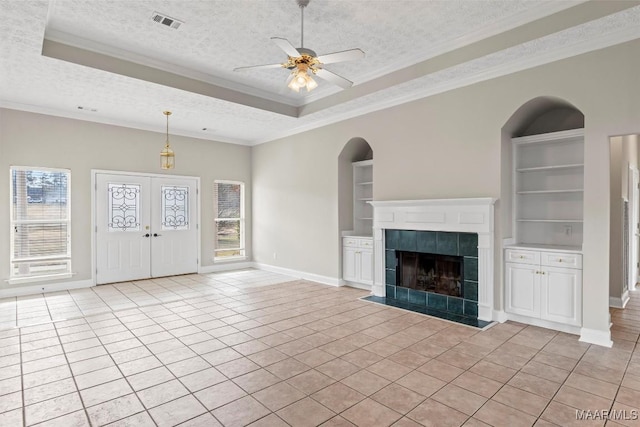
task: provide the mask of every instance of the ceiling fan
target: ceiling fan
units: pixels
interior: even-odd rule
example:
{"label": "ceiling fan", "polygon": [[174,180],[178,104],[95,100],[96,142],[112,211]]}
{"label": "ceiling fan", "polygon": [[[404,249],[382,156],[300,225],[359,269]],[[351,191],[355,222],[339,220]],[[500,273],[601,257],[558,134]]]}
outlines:
{"label": "ceiling fan", "polygon": [[287,39],[272,36],[271,40],[288,55],[288,60],[282,63],[242,67],[235,68],[234,71],[239,71],[264,68],[285,68],[292,71],[287,80],[287,86],[297,92],[302,88],[306,88],[308,92],[316,88],[318,84],[311,76],[311,74],[343,88],[351,87],[353,83],[345,78],[325,69],[323,65],[363,58],[365,54],[361,49],[353,49],[331,53],[319,56],[311,49],[304,48],[304,8],[309,4],[310,0],[296,0],[301,10],[301,42],[299,48],[295,48]]}

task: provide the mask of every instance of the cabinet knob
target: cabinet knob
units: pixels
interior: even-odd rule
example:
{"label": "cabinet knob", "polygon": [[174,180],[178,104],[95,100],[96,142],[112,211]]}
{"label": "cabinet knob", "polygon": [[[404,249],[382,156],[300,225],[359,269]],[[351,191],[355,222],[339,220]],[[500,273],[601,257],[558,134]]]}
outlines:
{"label": "cabinet knob", "polygon": [[519,256],[520,259],[524,259],[524,256],[522,255]]}
{"label": "cabinet knob", "polygon": [[562,262],[563,261],[560,257],[558,260],[558,262]]}

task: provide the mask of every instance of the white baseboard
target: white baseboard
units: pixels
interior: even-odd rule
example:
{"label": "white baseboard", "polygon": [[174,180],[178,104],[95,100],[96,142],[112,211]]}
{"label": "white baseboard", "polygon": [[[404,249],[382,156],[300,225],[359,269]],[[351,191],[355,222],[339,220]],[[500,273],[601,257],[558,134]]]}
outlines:
{"label": "white baseboard", "polygon": [[622,298],[618,297],[611,297],[610,295],[609,300],[609,306],[615,308],[623,308]]}
{"label": "white baseboard", "polygon": [[316,282],[332,286],[340,286],[340,279],[332,277],[315,274],[271,265],[260,263],[253,263],[253,267],[259,269],[272,272],[290,276],[302,279]]}
{"label": "white baseboard", "polygon": [[630,295],[629,290],[628,290],[624,292],[622,296],[622,308],[625,308],[630,299]]}
{"label": "white baseboard", "polygon": [[241,261],[239,262],[228,262],[206,266],[200,266],[198,270],[199,275],[200,274],[214,273],[217,272],[235,270],[250,268],[255,268],[255,263],[248,261]]}
{"label": "white baseboard", "polygon": [[625,293],[623,293],[622,297],[610,297],[609,300],[609,306],[615,308],[624,309],[626,305],[629,301],[630,300],[629,291],[625,291]]}
{"label": "white baseboard", "polygon": [[339,282],[339,286],[346,286],[359,289],[370,291],[372,290],[372,286],[370,285],[354,282],[347,281],[340,278]]}
{"label": "white baseboard", "polygon": [[611,348],[613,344],[611,337],[610,331],[608,330],[605,331],[585,328],[581,328],[580,333],[580,337],[579,341],[599,345],[605,347]]}
{"label": "white baseboard", "polygon": [[493,312],[492,308],[486,305],[478,303],[478,319],[491,322],[491,321],[495,320],[493,316]]}
{"label": "white baseboard", "polygon": [[88,288],[96,285],[91,278],[86,280],[82,280],[49,284],[45,284],[26,286],[15,287],[3,289],[0,289],[0,298],[14,297],[18,296],[33,295],[45,293],[69,290],[75,289]]}
{"label": "white baseboard", "polygon": [[545,328],[559,331],[575,335],[581,335],[581,328],[578,326],[569,325],[526,316],[503,312],[507,318],[506,320],[511,320],[517,322]]}
{"label": "white baseboard", "polygon": [[506,312],[502,310],[493,310],[493,320],[502,323],[506,322],[508,320],[508,316]]}

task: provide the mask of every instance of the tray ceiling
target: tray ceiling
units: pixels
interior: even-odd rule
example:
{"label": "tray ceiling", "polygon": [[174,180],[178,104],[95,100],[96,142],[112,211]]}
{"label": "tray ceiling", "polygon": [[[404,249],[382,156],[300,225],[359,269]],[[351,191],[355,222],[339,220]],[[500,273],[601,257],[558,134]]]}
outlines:
{"label": "tray ceiling", "polygon": [[[410,0],[313,0],[305,10],[305,46],[321,54],[359,47],[367,53],[363,60],[327,65],[327,69],[354,81],[354,86],[345,91],[317,78],[320,87],[309,93],[296,93],[286,88],[287,69],[274,69],[233,72],[233,67],[283,62],[287,57],[269,38],[283,37],[300,47],[300,13],[295,0],[122,1],[118,0],[0,0],[0,106],[161,132],[164,128],[163,110],[172,110],[170,133],[243,144],[255,144],[494,77],[640,37],[640,7],[638,2],[599,2],[520,0]],[[183,22],[175,30],[152,20],[155,12]]]}

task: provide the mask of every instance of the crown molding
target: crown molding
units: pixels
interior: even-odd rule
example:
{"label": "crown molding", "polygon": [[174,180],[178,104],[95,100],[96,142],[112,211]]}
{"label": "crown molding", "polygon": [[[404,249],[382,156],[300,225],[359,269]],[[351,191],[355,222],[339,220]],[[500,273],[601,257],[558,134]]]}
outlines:
{"label": "crown molding", "polygon": [[[163,126],[157,127],[134,121],[128,121],[97,116],[93,117],[89,117],[87,113],[63,110],[55,108],[22,104],[4,100],[0,100],[0,108],[3,108],[40,114],[90,122],[128,128],[157,133],[164,134]],[[251,143],[247,141],[214,134],[208,136],[201,133],[172,128],[171,135],[187,137],[198,139],[232,144],[249,146]]]}

